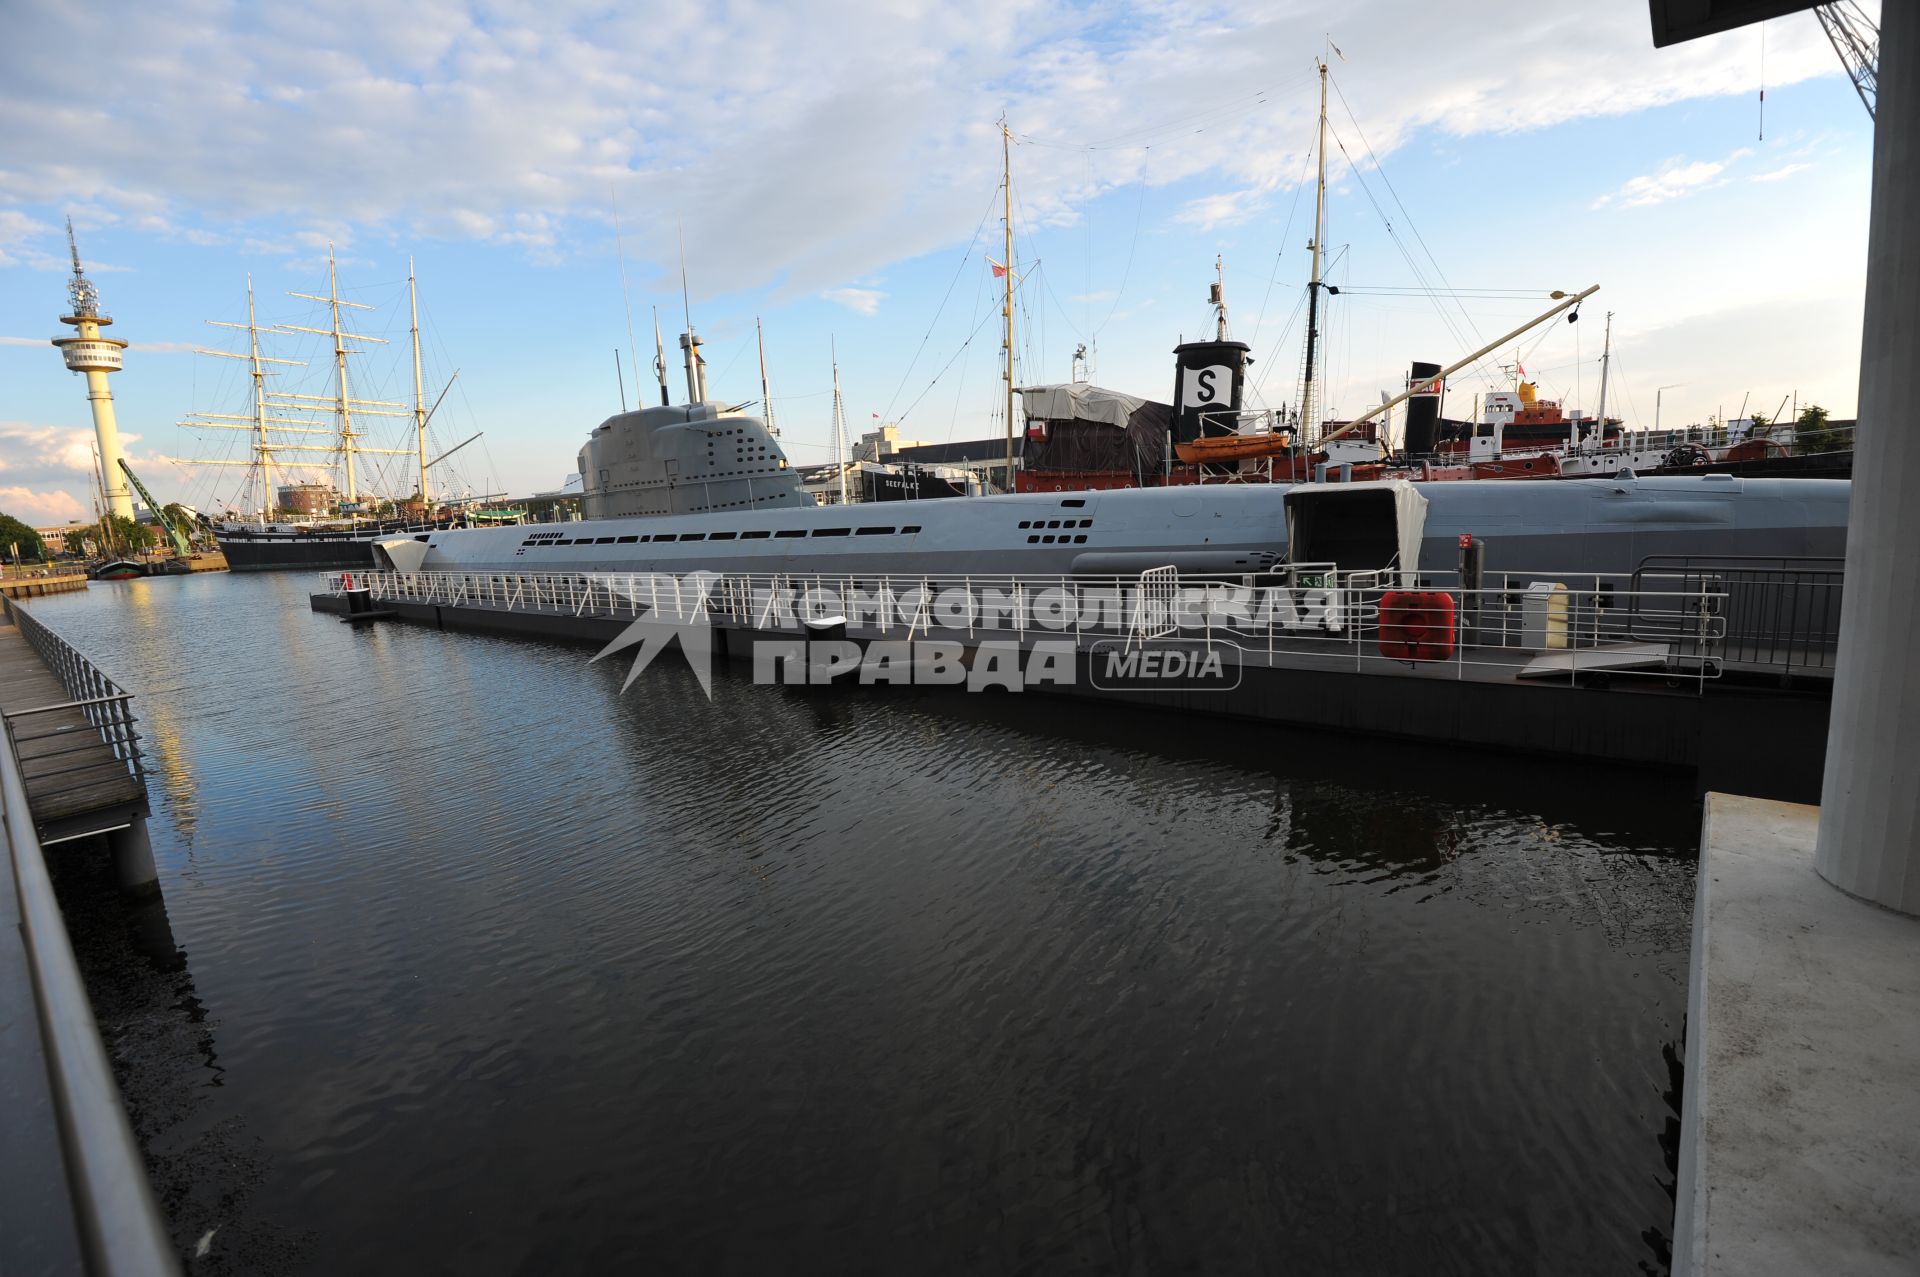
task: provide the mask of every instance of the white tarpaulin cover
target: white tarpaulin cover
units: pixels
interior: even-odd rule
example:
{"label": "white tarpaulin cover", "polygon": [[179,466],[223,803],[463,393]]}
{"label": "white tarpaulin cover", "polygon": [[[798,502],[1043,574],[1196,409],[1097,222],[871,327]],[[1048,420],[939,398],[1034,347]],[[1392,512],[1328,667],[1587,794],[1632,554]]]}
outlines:
{"label": "white tarpaulin cover", "polygon": [[1066,384],[1021,388],[1026,416],[1030,419],[1054,421],[1078,420],[1091,421],[1126,429],[1133,414],[1142,408],[1147,401],[1085,383]]}
{"label": "white tarpaulin cover", "polygon": [[[1302,561],[1293,551],[1299,543],[1298,507],[1321,496],[1336,500],[1348,495],[1371,492],[1390,494],[1395,527],[1396,561],[1404,582],[1411,582],[1418,572],[1428,501],[1409,480],[1378,480],[1349,483],[1299,484],[1289,489],[1283,499],[1286,504],[1290,552],[1295,561]],[[1315,557],[1314,548],[1307,546],[1306,553],[1309,558]]]}

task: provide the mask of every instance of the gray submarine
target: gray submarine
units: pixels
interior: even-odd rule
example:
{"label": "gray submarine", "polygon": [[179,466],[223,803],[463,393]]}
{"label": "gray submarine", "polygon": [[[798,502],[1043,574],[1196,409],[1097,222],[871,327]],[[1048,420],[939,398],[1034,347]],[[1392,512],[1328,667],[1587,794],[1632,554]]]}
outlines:
{"label": "gray submarine", "polygon": [[[708,400],[698,338],[683,337],[690,402],[621,412],[596,427],[579,455],[586,518],[572,523],[445,530],[377,542],[376,567],[425,572],[821,574],[871,576],[1127,575],[1168,564],[1194,574],[1256,573],[1293,559],[1436,574],[1454,569],[1463,536],[1480,542],[1487,573],[1632,573],[1648,556],[1840,557],[1844,551],[1851,481],[1706,475],[1557,479],[1197,484],[828,506],[814,504],[765,422]],[[1180,402],[1193,367],[1237,358],[1246,348],[1236,341],[1182,344],[1172,430],[1198,437],[1222,406]]]}

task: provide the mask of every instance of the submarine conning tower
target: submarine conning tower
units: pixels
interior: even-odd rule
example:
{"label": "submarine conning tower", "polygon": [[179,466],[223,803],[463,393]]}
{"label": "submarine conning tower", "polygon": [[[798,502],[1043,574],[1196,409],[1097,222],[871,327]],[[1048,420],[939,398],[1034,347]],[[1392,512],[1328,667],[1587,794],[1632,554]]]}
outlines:
{"label": "submarine conning tower", "polygon": [[597,426],[577,457],[583,492],[583,515],[589,519],[814,506],[765,421],[704,400],[705,372],[697,338],[688,333],[681,338],[693,403],[651,407],[616,414]]}

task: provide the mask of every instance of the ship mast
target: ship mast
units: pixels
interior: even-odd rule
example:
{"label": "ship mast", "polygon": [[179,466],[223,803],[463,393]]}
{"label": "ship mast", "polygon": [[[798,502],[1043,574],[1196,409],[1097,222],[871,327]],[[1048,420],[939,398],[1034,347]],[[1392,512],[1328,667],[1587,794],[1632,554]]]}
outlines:
{"label": "ship mast", "polygon": [[418,492],[424,517],[430,510],[427,482],[428,476],[426,433],[427,410],[424,401],[421,350],[417,303],[417,292],[413,260],[410,256],[408,276],[414,392],[414,409],[418,455]]}
{"label": "ship mast", "polygon": [[764,337],[760,318],[756,315],[756,331],[762,388],[762,403],[764,420],[769,434],[777,438],[779,433],[774,417],[774,411],[769,386],[764,348]]}
{"label": "ship mast", "polygon": [[[193,413],[180,424],[196,429],[250,429],[254,436],[254,459],[249,462],[237,462],[207,458],[195,459],[195,465],[243,465],[255,469],[260,487],[259,527],[264,528],[271,518],[273,497],[271,472],[272,454],[277,448],[271,441],[269,427],[282,428],[292,427],[294,433],[305,433],[295,420],[268,416],[270,394],[265,390],[266,364],[304,366],[303,362],[261,355],[253,289],[250,272],[247,277],[247,321],[243,324],[214,320],[203,321],[210,325],[245,330],[248,335],[248,352],[244,355],[226,351],[196,348],[195,354],[248,361],[253,393],[251,414],[247,418],[229,414]],[[288,445],[278,445],[287,450],[301,451],[305,449]]]}
{"label": "ship mast", "polygon": [[255,442],[261,505],[259,525],[263,530],[269,521],[272,496],[270,469],[270,445],[267,433],[264,376],[259,346],[253,290],[250,271],[247,276],[247,328],[249,340],[249,364],[254,393]]}
{"label": "ship mast", "polygon": [[850,461],[843,400],[838,373],[837,360],[837,348],[830,340],[830,356],[832,364],[834,419],[836,435],[836,450],[839,473],[839,489],[840,505],[849,504],[849,497],[846,473]]}
{"label": "ship mast", "polygon": [[[656,343],[656,357],[654,363],[659,387],[661,407],[670,406],[670,394],[663,342],[658,315],[658,306],[653,308]],[[636,398],[639,391],[636,387]]]}
{"label": "ship mast", "polygon": [[1010,132],[1004,115],[1000,122],[1003,139],[1003,269],[1001,274],[1004,281],[1003,306],[1005,365],[1005,472],[1006,492],[1015,491],[1014,468],[1014,358],[1012,242],[1011,223]]}
{"label": "ship mast", "polygon": [[1308,302],[1309,308],[1304,365],[1300,398],[1300,425],[1303,437],[1310,444],[1318,441],[1320,429],[1316,361],[1318,336],[1319,298],[1322,282],[1326,181],[1327,86],[1328,66],[1322,58],[1318,63],[1320,90],[1317,156],[1317,176],[1314,229],[1309,247],[1311,254],[1311,273]]}
{"label": "ship mast", "polygon": [[1606,406],[1610,357],[1610,335],[1612,312],[1608,312],[1606,318],[1602,363],[1602,377],[1600,385],[1598,412],[1598,423],[1593,436],[1593,445],[1596,451],[1604,449],[1606,426]]}
{"label": "ship mast", "polygon": [[330,244],[329,258],[330,288],[329,302],[337,373],[337,414],[340,425],[339,435],[344,464],[344,503],[357,503],[354,436],[348,397],[348,376],[340,317],[341,302],[337,293],[337,269]]}
{"label": "ship mast", "polygon": [[[355,442],[357,436],[353,429],[353,413],[362,403],[350,397],[346,357],[351,352],[343,343],[349,339],[385,344],[385,339],[342,330],[340,311],[342,307],[371,310],[370,305],[342,300],[338,295],[337,267],[331,243],[329,249],[329,296],[321,296],[289,291],[288,296],[329,304],[330,329],[319,329],[290,325],[279,325],[282,330],[308,333],[331,337],[336,365],[336,394],[334,398],[334,410],[338,423],[338,447],[344,462],[344,481],[343,502],[351,504],[358,500],[355,458],[360,449]],[[371,415],[401,415],[389,413],[375,413]],[[303,395],[288,398],[309,398]]]}
{"label": "ship mast", "polygon": [[[268,333],[306,333],[332,338],[339,382],[333,396],[266,390],[265,377],[274,376],[263,365],[305,366],[303,361],[262,355],[250,275],[246,323],[206,320],[209,325],[247,331],[248,353],[196,348],[195,354],[248,361],[253,383],[253,401],[249,415],[192,412],[179,424],[195,429],[249,430],[254,434],[253,459],[243,461],[196,457],[193,464],[245,466],[256,469],[262,488],[260,520],[263,526],[272,515],[272,464],[279,458],[284,479],[289,477],[282,453],[346,453],[348,469],[347,501],[357,498],[357,481],[352,461],[356,454],[414,456],[414,449],[364,448],[353,442],[352,415],[383,417],[419,417],[419,384],[416,379],[416,406],[413,412],[393,411],[403,406],[393,401],[352,398],[347,392],[344,355],[361,353],[345,346],[346,339],[386,344],[384,339],[342,330],[338,307],[374,308],[340,299],[330,252],[330,296],[291,292],[290,296],[330,305],[331,327],[323,329],[286,324],[268,325]],[[274,434],[337,436],[331,444],[272,442]],[[316,418],[299,414],[336,413],[341,423],[339,431],[323,427]],[[415,317],[417,379],[417,309]],[[296,460],[295,465],[323,464]]]}

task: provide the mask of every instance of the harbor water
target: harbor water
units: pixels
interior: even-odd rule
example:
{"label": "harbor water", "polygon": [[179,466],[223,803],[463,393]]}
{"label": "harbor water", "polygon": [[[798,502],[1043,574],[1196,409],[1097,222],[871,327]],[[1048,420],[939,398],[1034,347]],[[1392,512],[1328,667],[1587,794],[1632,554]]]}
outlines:
{"label": "harbor water", "polygon": [[722,671],[709,701],[682,663],[659,661],[623,695],[624,658],[589,664],[590,648],[383,624],[357,628],[308,611],[304,573],[119,582],[33,602],[31,610],[138,695],[165,920],[99,894],[74,848],[62,876],[107,1039],[176,1238],[197,1272],[1469,1273],[1662,1271],[1672,1211],[1673,1057],[1682,1034],[1698,814],[1687,779],[1229,724],[1004,693],[759,687]]}

